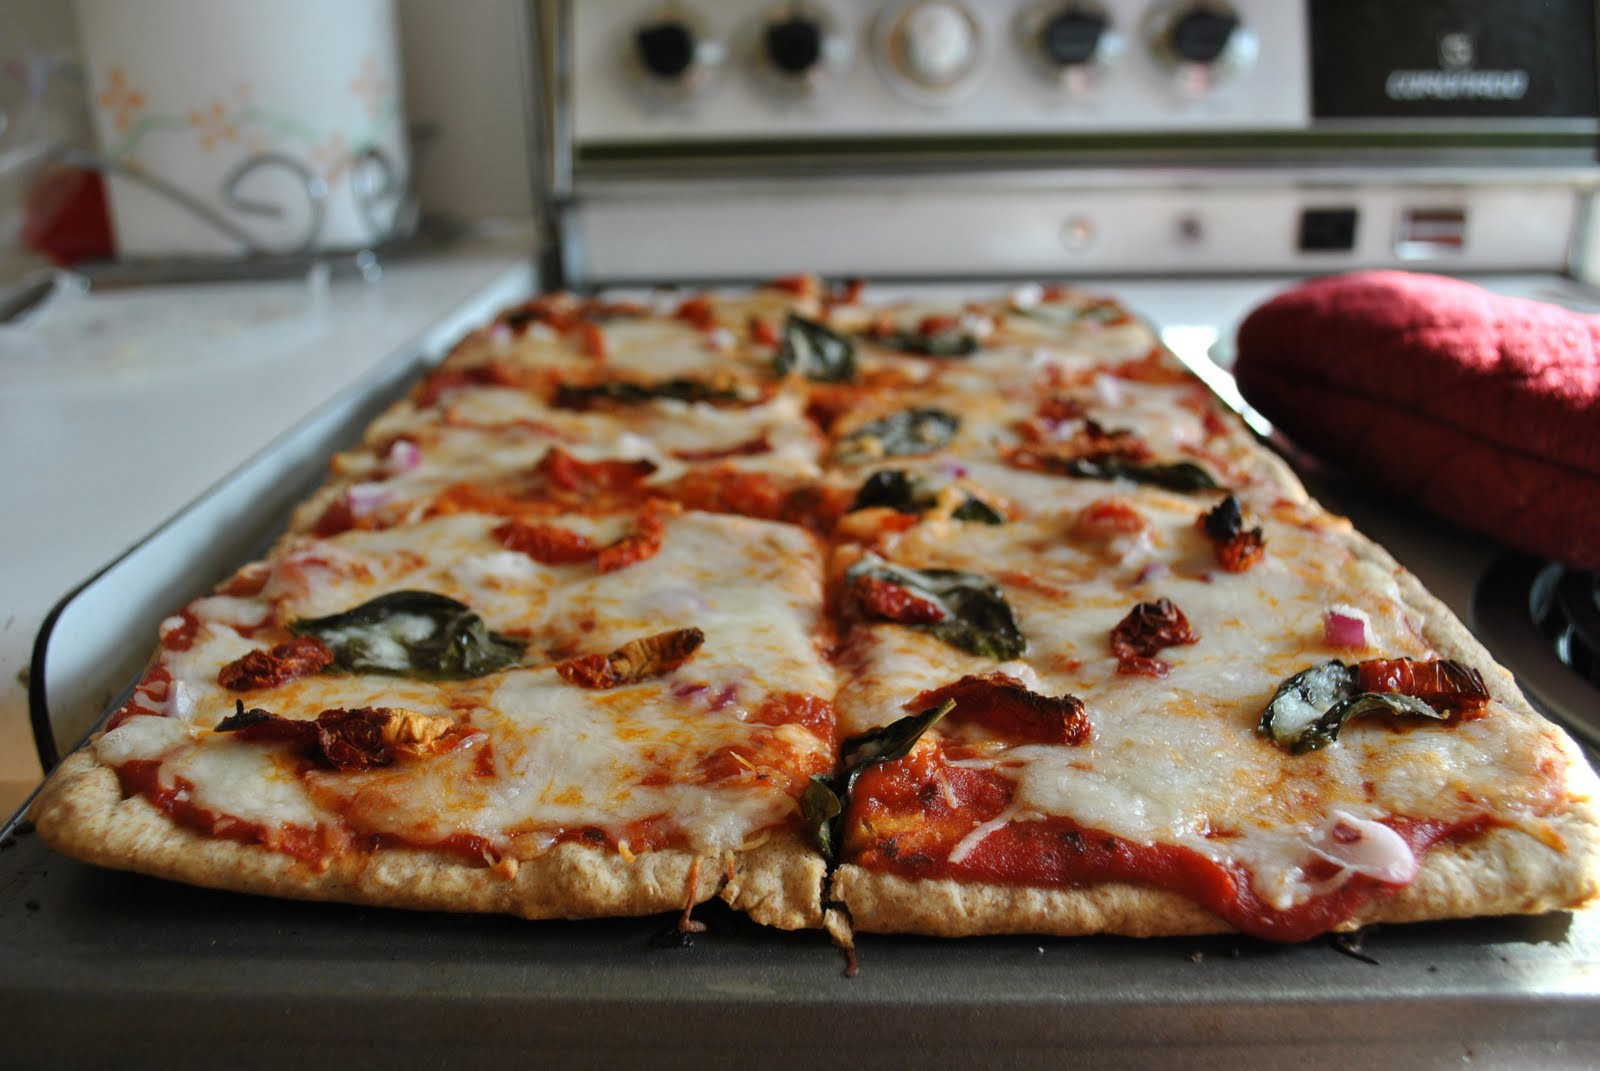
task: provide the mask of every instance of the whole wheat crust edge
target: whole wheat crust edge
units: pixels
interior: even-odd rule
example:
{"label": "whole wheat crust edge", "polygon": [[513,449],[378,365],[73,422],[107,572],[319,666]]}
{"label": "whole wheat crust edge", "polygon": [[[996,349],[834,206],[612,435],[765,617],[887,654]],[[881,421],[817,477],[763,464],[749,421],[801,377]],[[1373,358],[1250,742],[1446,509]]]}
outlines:
{"label": "whole wheat crust edge", "polygon": [[262,846],[208,836],[177,825],[142,795],[123,796],[116,774],[85,749],[68,757],[43,788],[30,813],[40,835],[58,851],[83,861],[212,888],[298,899],[348,902],[387,907],[509,914],[534,919],[643,915],[675,910],[719,896],[756,921],[785,930],[820,926],[824,866],[795,831],[779,831],[760,846],[725,859],[702,856],[690,890],[695,853],[672,849],[641,853],[631,861],[606,848],[564,842],[538,858],[519,862],[514,872],[466,863],[423,850],[393,847],[336,854],[323,869]]}

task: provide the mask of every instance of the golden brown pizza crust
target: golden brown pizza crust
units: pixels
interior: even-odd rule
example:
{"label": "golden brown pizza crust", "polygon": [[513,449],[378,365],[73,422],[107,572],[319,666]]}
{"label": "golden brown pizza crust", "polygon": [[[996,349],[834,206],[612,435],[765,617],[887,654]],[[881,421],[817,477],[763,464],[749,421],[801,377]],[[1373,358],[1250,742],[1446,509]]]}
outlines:
{"label": "golden brown pizza crust", "polygon": [[509,914],[531,919],[642,915],[682,909],[688,900],[698,904],[718,895],[759,922],[789,929],[820,925],[823,864],[794,831],[780,831],[761,846],[726,861],[705,858],[694,871],[695,854],[678,849],[641,853],[631,861],[609,849],[564,842],[536,859],[500,867],[472,866],[452,857],[417,849],[389,848],[338,855],[322,869],[264,847],[208,836],[178,825],[143,796],[124,797],[116,775],[85,749],[67,758],[42,789],[30,813],[40,835],[58,851],[87,862],[213,888],[298,899],[352,902],[386,907]]}

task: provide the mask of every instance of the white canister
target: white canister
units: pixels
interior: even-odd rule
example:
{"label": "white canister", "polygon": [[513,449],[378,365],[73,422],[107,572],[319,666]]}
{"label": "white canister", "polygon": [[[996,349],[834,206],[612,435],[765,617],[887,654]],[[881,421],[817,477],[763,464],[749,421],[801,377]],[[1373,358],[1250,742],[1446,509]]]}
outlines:
{"label": "white canister", "polygon": [[[113,165],[110,191],[112,220],[119,256],[235,256],[255,249],[272,253],[367,246],[389,234],[409,165],[393,0],[75,0],[100,155]],[[143,184],[117,175],[129,169],[200,202],[199,214]],[[202,218],[208,212],[248,237],[231,236]]]}

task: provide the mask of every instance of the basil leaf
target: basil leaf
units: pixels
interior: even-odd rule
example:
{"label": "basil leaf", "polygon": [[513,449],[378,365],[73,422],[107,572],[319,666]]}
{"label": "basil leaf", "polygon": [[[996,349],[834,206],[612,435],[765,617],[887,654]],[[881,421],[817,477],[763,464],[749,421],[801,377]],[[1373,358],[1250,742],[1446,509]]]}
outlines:
{"label": "basil leaf", "polygon": [[819,382],[845,382],[854,378],[856,373],[855,348],[851,341],[817,322],[790,312],[786,320],[779,349],[774,359],[774,371],[781,376],[796,370],[808,380]]}
{"label": "basil leaf", "polygon": [[1329,660],[1297,673],[1281,683],[1264,710],[1257,728],[1258,733],[1269,736],[1280,746],[1292,747],[1331,707],[1355,694],[1358,688],[1356,675],[1351,666],[1337,660]]}
{"label": "basil leaf", "polygon": [[1002,661],[1019,657],[1027,648],[1026,640],[1000,587],[985,577],[961,571],[942,569],[914,570],[892,564],[872,554],[867,554],[846,573],[846,588],[859,576],[869,576],[904,588],[921,598],[936,603],[945,613],[943,620],[927,625],[906,625],[929,632],[947,644],[969,653]]}
{"label": "basil leaf", "polygon": [[884,726],[847,739],[843,742],[842,753],[848,766],[854,773],[868,765],[896,760],[909,754],[924,732],[955,707],[955,699],[947,699],[940,705],[917,714],[908,715]]}
{"label": "basil leaf", "polygon": [[841,463],[853,464],[884,457],[926,454],[942,449],[953,439],[960,426],[959,418],[945,410],[935,407],[916,407],[893,413],[864,425],[840,440],[836,447],[836,456]]}
{"label": "basil leaf", "polygon": [[1072,458],[1062,467],[1065,474],[1077,477],[1101,480],[1123,478],[1180,492],[1221,489],[1221,485],[1206,469],[1192,462],[1150,463],[1137,462],[1113,455]]}
{"label": "basil leaf", "polygon": [[998,526],[1006,523],[1004,516],[988,504],[970,494],[964,503],[952,512],[951,516],[959,521]]}
{"label": "basil leaf", "polygon": [[840,821],[859,776],[869,766],[902,758],[910,752],[926,730],[955,707],[955,700],[947,699],[944,703],[928,710],[901,718],[885,726],[845,740],[841,752],[845,768],[842,772],[829,776],[813,775],[801,798],[802,812],[818,847],[830,862],[835,859],[840,843]]}
{"label": "basil leaf", "polygon": [[[861,486],[848,512],[877,507],[889,508],[903,514],[921,514],[938,505],[939,492],[931,483],[896,469],[886,469],[873,473]],[[974,496],[966,493],[965,500],[950,514],[956,520],[994,525],[1005,524],[1005,518],[997,511]]]}
{"label": "basil leaf", "polygon": [[926,485],[921,481],[915,480],[903,470],[887,469],[872,473],[862,484],[848,512],[877,507],[886,507],[905,514],[919,513],[931,507],[932,503],[927,494]]}
{"label": "basil leaf", "polygon": [[817,847],[828,860],[834,859],[837,852],[837,820],[844,809],[844,800],[839,793],[846,791],[843,776],[838,778],[812,775],[800,800],[803,817],[812,834]]}
{"label": "basil leaf", "polygon": [[1334,742],[1348,719],[1371,713],[1386,713],[1396,716],[1421,716],[1442,720],[1449,717],[1421,699],[1399,693],[1358,691],[1360,679],[1356,668],[1333,659],[1311,667],[1291,677],[1281,684],[1263,712],[1257,731],[1297,755],[1322,748]]}
{"label": "basil leaf", "polygon": [[1324,747],[1336,740],[1344,724],[1351,718],[1370,713],[1386,713],[1397,716],[1422,716],[1444,721],[1449,715],[1435,710],[1422,700],[1401,694],[1364,692],[1338,702],[1295,740],[1291,747],[1292,752],[1298,754]]}
{"label": "basil leaf", "polygon": [[968,357],[978,352],[981,347],[979,340],[970,332],[958,328],[949,330],[926,333],[911,331],[900,331],[873,340],[882,346],[912,355],[943,359],[956,359]]}
{"label": "basil leaf", "polygon": [[332,668],[352,672],[449,679],[464,679],[486,675],[518,663],[525,647],[520,640],[490,631],[477,613],[458,601],[433,592],[407,590],[386,594],[345,612],[314,619],[302,619],[289,625],[292,633],[319,637],[335,655]]}

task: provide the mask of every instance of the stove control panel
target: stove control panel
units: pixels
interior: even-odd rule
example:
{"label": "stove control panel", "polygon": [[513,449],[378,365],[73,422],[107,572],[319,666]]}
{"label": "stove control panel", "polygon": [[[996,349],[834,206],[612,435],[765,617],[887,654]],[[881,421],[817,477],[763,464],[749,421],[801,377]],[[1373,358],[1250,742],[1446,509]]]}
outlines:
{"label": "stove control panel", "polygon": [[1310,73],[1305,9],[1284,0],[715,0],[587,0],[572,4],[571,100],[577,144],[808,138],[1299,129],[1308,126]]}

